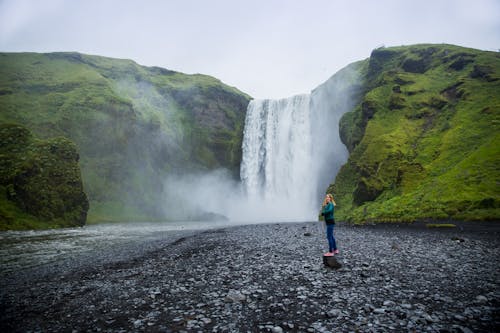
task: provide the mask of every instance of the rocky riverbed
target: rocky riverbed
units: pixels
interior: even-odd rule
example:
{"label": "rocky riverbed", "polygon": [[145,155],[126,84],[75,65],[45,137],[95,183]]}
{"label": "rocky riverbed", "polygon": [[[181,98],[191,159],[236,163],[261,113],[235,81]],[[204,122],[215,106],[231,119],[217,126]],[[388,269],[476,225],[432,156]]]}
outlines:
{"label": "rocky riverbed", "polygon": [[132,331],[195,332],[496,332],[500,326],[500,236],[498,223],[476,228],[468,224],[451,229],[443,228],[429,229],[419,226],[384,225],[359,227],[340,224],[335,229],[340,252],[341,269],[324,268],[322,256],[327,244],[321,222],[241,226],[187,233],[126,248],[115,249],[70,261],[1,275],[0,308],[0,331],[5,332],[73,332],[87,331],[126,332]]}

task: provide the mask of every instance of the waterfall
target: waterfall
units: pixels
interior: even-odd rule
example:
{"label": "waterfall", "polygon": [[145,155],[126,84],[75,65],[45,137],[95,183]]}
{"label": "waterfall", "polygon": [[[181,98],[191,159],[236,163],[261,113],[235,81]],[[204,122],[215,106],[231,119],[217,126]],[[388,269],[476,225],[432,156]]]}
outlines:
{"label": "waterfall", "polygon": [[339,136],[339,121],[342,115],[353,107],[353,84],[348,82],[354,82],[357,72],[348,66],[309,94],[298,95],[288,98],[276,100],[252,100],[247,108],[242,149],[243,154],[240,171],[240,176],[248,204],[251,208],[248,219],[253,220],[286,221],[303,221],[316,220],[326,188],[334,179],[339,169],[347,160],[348,153]]}
{"label": "waterfall", "polygon": [[[305,207],[309,207],[313,198],[308,174],[311,170],[311,132],[309,107],[310,95],[298,95],[290,98],[277,100],[257,100],[251,101],[247,111],[242,149],[243,153],[240,175],[249,200],[258,209],[263,210],[263,217],[278,219],[286,218],[292,216],[298,219],[302,219],[309,215]],[[297,191],[297,187],[303,190]]]}

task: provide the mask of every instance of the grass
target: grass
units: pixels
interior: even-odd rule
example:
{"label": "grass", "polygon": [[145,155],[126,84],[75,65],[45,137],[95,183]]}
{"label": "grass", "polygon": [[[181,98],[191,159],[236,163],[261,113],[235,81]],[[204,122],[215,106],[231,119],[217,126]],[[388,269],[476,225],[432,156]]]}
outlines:
{"label": "grass", "polygon": [[[160,68],[141,66],[130,60],[110,58],[72,53],[59,52],[46,54],[28,53],[0,53],[0,124],[10,123],[23,125],[40,138],[66,137],[75,143],[79,152],[84,187],[90,199],[90,220],[123,220],[123,212],[130,212],[132,217],[159,218],[163,190],[160,179],[173,170],[228,168],[236,174],[239,167],[244,116],[250,97],[210,76],[202,75],[187,75]],[[115,205],[121,205],[122,209],[115,209]]]}
{"label": "grass", "polygon": [[430,228],[455,228],[456,226],[455,224],[445,223],[429,223],[425,225],[427,226],[425,227]]}
{"label": "grass", "polygon": [[498,219],[500,204],[500,169],[499,127],[500,115],[500,59],[498,53],[481,51],[448,45],[418,45],[375,50],[371,58],[367,60],[369,70],[364,73],[364,93],[353,111],[345,115],[341,121],[342,136],[351,153],[347,164],[343,166],[329,190],[336,189],[339,205],[338,218],[357,223],[368,221],[414,221],[420,219],[458,219],[479,220]]}
{"label": "grass", "polygon": [[0,141],[2,145],[0,149],[0,230],[29,228],[34,229],[67,226],[82,226],[85,222],[85,218],[88,208],[88,201],[83,189],[80,173],[77,162],[78,158],[76,147],[73,143],[64,138],[55,138],[47,140],[36,139],[29,130],[21,126],[12,124],[0,124]]}

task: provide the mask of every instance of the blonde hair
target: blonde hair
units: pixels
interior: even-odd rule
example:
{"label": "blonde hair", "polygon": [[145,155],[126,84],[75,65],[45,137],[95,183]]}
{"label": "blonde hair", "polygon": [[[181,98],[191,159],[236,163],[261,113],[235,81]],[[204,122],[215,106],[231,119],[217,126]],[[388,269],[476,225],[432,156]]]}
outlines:
{"label": "blonde hair", "polygon": [[335,207],[336,205],[336,203],[334,199],[332,194],[328,193],[327,195],[326,193],[326,196],[323,202],[323,206],[325,206],[327,204],[326,199],[326,197],[330,198],[330,200]]}

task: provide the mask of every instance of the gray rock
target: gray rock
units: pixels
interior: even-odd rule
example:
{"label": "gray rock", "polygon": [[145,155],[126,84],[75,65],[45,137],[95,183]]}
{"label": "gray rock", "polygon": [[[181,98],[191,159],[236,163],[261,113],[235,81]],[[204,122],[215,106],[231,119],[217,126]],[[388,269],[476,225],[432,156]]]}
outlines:
{"label": "gray rock", "polygon": [[392,301],[388,300],[387,300],[383,302],[383,306],[386,307],[391,307],[395,305],[396,303]]}
{"label": "gray rock", "polygon": [[246,300],[246,296],[241,293],[241,292],[234,290],[230,290],[224,299],[227,302],[242,302]]}
{"label": "gray rock", "polygon": [[[89,270],[81,267],[68,271],[54,268],[54,272],[39,278],[34,274],[1,280],[0,298],[12,309],[2,314],[2,324],[20,322],[24,327],[13,327],[12,331],[70,331],[76,326],[82,331],[101,331],[118,332],[141,331],[245,332],[252,329],[270,332],[278,326],[284,331],[345,332],[373,332],[406,331],[427,332],[466,331],[489,332],[498,322],[494,315],[493,300],[500,298],[496,253],[493,249],[500,248],[500,239],[491,236],[471,235],[463,245],[449,241],[450,234],[433,231],[385,227],[353,228],[340,225],[336,231],[338,240],[349,250],[342,253],[342,268],[333,272],[318,264],[318,256],[326,246],[323,235],[313,233],[308,237],[292,238],[310,230],[301,230],[302,224],[281,224],[238,227],[202,232],[177,244],[160,241],[148,252],[145,247],[129,258],[107,265],[96,266],[93,256]],[[48,321],[35,325],[36,317],[30,313],[45,313]],[[397,252],[390,249],[392,241],[401,247]],[[99,300],[89,304],[88,299]]]}
{"label": "gray rock", "polygon": [[338,309],[333,309],[327,312],[327,316],[330,318],[336,318],[342,314],[342,311]]}
{"label": "gray rock", "polygon": [[326,267],[329,267],[334,269],[338,269],[342,267],[341,263],[339,262],[335,256],[323,256],[323,262]]}
{"label": "gray rock", "polygon": [[477,297],[476,295],[475,301],[478,303],[487,303],[488,301],[487,297],[486,297],[482,295],[478,295]]}
{"label": "gray rock", "polygon": [[279,326],[276,326],[274,327],[270,330],[274,333],[283,333],[283,329]]}

